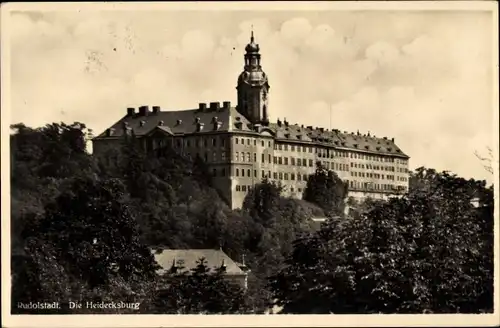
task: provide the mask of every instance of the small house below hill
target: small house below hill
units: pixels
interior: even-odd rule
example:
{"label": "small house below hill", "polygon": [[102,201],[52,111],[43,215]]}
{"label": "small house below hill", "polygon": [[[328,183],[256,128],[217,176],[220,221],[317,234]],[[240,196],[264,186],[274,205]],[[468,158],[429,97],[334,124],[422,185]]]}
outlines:
{"label": "small house below hill", "polygon": [[230,281],[239,285],[244,289],[247,289],[248,274],[249,270],[244,263],[237,263],[221,250],[213,249],[165,249],[163,250],[152,250],[155,260],[161,267],[158,272],[161,275],[172,270],[172,268],[182,268],[183,272],[188,272],[195,268],[198,264],[197,262],[202,258],[205,259],[207,267],[213,270],[223,267],[225,268],[225,277]]}

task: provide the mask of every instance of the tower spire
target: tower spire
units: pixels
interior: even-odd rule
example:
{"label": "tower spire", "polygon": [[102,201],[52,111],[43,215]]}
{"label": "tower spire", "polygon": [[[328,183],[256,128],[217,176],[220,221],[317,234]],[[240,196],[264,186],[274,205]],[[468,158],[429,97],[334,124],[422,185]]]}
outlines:
{"label": "tower spire", "polygon": [[254,43],[254,38],[253,23],[251,26],[251,40],[250,38],[251,43]]}

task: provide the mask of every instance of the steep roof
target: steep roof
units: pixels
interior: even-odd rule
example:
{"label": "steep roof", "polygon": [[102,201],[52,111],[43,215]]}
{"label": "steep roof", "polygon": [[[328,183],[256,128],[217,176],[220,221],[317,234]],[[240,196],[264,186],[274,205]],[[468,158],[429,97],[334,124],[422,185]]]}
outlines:
{"label": "steep roof", "polygon": [[226,254],[222,250],[208,249],[166,249],[158,253],[154,250],[153,252],[155,260],[162,268],[162,270],[169,270],[174,262],[178,265],[182,262],[182,266],[187,270],[191,270],[197,266],[197,262],[200,258],[204,257],[207,262],[207,266],[211,269],[220,267],[223,263],[226,267],[226,274],[231,275],[243,275],[244,273],[236,263]]}
{"label": "steep roof", "polygon": [[[142,136],[147,134],[157,127],[174,134],[184,134],[214,132],[224,132],[236,130],[250,132],[251,128],[250,122],[233,107],[221,107],[217,109],[213,108],[179,110],[148,112],[147,115],[142,115],[137,112],[131,115],[126,115],[110,127],[113,132],[111,137],[121,137],[124,133],[124,126],[131,128],[136,136]],[[97,137],[97,139],[108,137],[106,130]],[[204,126],[202,130],[198,132],[198,125]]]}
{"label": "steep roof", "polygon": [[269,124],[270,128],[276,132],[276,138],[279,140],[297,141],[298,140],[311,141],[317,144],[339,148],[369,152],[398,156],[408,158],[408,156],[395,144],[394,139],[376,137],[369,134],[351,133],[345,132],[335,129],[330,130],[322,128],[314,128],[311,126],[306,127],[296,124],[291,125],[283,122]]}

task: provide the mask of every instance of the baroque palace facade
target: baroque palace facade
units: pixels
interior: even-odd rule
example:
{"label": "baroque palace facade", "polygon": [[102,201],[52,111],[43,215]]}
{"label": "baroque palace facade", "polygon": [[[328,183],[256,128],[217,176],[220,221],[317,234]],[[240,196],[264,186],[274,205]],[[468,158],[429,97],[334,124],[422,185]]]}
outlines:
{"label": "baroque palace facade", "polygon": [[117,144],[125,135],[134,135],[142,140],[142,145],[148,150],[159,148],[169,143],[181,153],[192,157],[199,155],[207,164],[213,176],[214,184],[225,197],[232,208],[240,208],[248,191],[265,177],[280,182],[285,188],[285,195],[300,198],[306,186],[308,176],[314,172],[318,161],[326,168],[335,171],[341,179],[347,183],[350,196],[359,199],[369,197],[383,199],[405,193],[409,185],[408,157],[395,143],[393,138],[378,138],[371,134],[349,133],[344,131],[292,124],[286,121],[269,122],[268,94],[270,88],[267,75],[262,71],[259,45],[254,42],[253,31],[250,42],[246,47],[244,71],[239,76],[237,86],[237,106],[232,107],[230,102],[199,103],[198,108],[178,111],[162,111],[159,106],[142,106],[137,109],[128,107],[125,116],[93,140],[93,150],[96,155]]}

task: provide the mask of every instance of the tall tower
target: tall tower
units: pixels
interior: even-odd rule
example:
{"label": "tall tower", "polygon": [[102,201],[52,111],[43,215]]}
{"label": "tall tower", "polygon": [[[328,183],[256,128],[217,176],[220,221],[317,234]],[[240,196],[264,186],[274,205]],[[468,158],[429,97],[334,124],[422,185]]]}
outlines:
{"label": "tall tower", "polygon": [[254,36],[252,30],[250,42],[245,49],[246,53],[244,57],[245,63],[243,72],[239,75],[237,87],[238,99],[237,110],[246,117],[253,123],[267,124],[269,122],[268,111],[268,95],[270,87],[268,83],[267,75],[263,72],[260,64],[261,56],[259,53],[259,45],[255,43]]}

